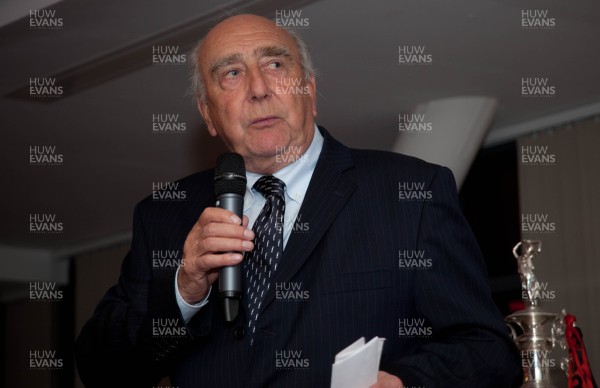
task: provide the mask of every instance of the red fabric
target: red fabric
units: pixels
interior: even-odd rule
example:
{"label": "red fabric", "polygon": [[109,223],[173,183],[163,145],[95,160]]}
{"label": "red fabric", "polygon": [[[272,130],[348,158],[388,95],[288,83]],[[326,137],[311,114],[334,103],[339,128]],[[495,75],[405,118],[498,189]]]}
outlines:
{"label": "red fabric", "polygon": [[566,336],[569,352],[568,388],[594,388],[594,384],[592,376],[589,362],[580,330],[575,326],[576,318],[570,314],[565,315]]}

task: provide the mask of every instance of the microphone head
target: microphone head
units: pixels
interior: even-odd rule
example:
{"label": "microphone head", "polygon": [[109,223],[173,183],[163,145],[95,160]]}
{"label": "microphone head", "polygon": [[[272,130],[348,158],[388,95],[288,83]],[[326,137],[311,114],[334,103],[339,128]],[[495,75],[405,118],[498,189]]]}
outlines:
{"label": "microphone head", "polygon": [[242,156],[236,153],[224,153],[219,156],[216,163],[214,180],[215,188],[215,194],[217,197],[223,194],[228,193],[238,194],[243,196],[245,194],[247,178],[246,177],[245,164]]}

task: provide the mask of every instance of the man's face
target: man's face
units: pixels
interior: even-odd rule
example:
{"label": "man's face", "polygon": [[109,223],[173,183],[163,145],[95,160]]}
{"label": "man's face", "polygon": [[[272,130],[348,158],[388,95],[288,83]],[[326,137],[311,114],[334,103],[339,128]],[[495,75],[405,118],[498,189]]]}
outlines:
{"label": "man's face", "polygon": [[306,82],[295,41],[285,32],[266,19],[251,15],[240,15],[225,20],[210,31],[204,40],[199,55],[200,70],[206,87],[206,101],[199,101],[198,106],[207,124],[211,135],[221,137],[229,149],[243,155],[248,170],[260,173],[272,173],[290,163],[276,163],[282,160],[290,161],[294,158],[277,158],[277,154],[302,154],[309,146],[313,136],[316,111],[314,77]]}

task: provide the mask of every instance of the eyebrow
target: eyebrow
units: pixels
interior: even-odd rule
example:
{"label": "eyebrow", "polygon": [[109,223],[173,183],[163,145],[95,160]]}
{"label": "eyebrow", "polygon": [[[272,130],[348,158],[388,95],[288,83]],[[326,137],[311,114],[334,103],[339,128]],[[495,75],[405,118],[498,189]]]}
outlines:
{"label": "eyebrow", "polygon": [[[282,57],[291,58],[291,54],[289,49],[283,46],[262,46],[255,49],[254,52],[255,56],[260,57]],[[222,68],[235,63],[242,62],[243,55],[239,53],[235,53],[228,56],[215,60],[210,67],[209,73],[214,75],[217,72]]]}
{"label": "eyebrow", "polygon": [[281,46],[265,46],[255,49],[255,55],[259,57],[269,56],[270,57],[291,57],[290,51],[287,47]]}
{"label": "eyebrow", "polygon": [[214,61],[210,67],[210,74],[214,74],[215,73],[220,69],[224,67],[234,63],[241,62],[242,58],[242,54],[236,53],[223,58],[218,59]]}

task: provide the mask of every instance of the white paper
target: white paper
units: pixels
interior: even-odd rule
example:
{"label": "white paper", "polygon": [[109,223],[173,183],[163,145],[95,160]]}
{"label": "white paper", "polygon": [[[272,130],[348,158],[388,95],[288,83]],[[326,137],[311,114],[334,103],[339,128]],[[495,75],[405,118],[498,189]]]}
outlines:
{"label": "white paper", "polygon": [[385,340],[384,338],[375,337],[366,344],[363,336],[356,341],[338,353],[335,357],[335,361],[332,367],[332,373],[331,388],[367,388],[376,383],[383,344]]}

